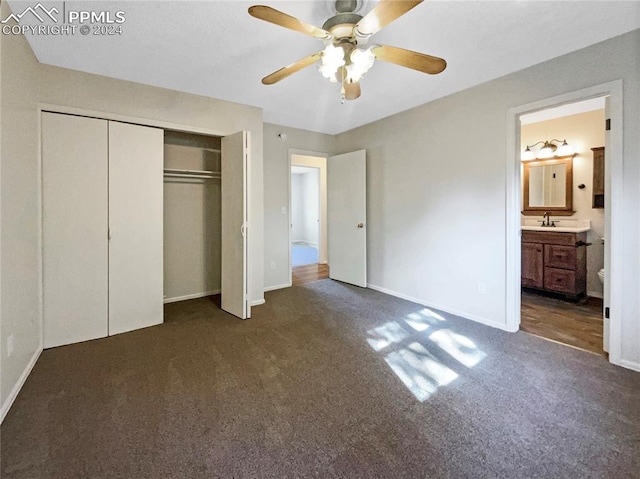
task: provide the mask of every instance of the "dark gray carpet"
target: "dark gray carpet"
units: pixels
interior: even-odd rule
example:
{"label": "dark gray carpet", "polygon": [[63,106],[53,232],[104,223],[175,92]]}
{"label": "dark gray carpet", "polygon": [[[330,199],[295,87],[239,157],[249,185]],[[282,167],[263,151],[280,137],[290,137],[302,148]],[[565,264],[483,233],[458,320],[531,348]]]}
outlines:
{"label": "dark gray carpet", "polygon": [[418,305],[378,293],[326,280],[267,294],[267,304],[254,309],[254,319],[242,322],[220,311],[209,298],[166,306],[166,324],[109,338],[45,351],[1,427],[1,478],[307,478],[640,478],[640,374],[609,365],[604,357],[558,345],[524,333],[509,334],[442,313],[442,318]]}

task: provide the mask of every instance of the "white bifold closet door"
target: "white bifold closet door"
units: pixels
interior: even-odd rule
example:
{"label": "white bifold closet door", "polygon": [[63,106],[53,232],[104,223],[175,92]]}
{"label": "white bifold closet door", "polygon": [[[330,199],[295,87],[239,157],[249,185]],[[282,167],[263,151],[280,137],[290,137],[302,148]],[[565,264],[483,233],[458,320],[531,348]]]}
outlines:
{"label": "white bifold closet door", "polygon": [[107,121],[59,114],[43,113],[42,118],[43,282],[44,348],[53,347],[108,336],[108,194]]}
{"label": "white bifold closet door", "polygon": [[248,230],[247,187],[249,156],[249,132],[238,132],[221,139],[221,202],[222,208],[221,235],[222,239],[221,252],[221,303],[222,309],[242,319],[250,318],[251,314],[248,296],[247,241]]}
{"label": "white bifold closet door", "polygon": [[97,119],[44,112],[42,118],[44,347],[51,347],[93,339],[162,323],[163,314],[163,130]]}
{"label": "white bifold closet door", "polygon": [[113,335],[162,323],[163,319],[163,175],[164,131],[160,129],[109,121],[109,334]]}

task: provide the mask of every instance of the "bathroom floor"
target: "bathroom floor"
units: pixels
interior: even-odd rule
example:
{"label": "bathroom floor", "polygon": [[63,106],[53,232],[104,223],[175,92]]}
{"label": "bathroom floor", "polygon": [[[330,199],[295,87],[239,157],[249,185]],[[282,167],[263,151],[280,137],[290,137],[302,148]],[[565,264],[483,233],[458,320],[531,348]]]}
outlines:
{"label": "bathroom floor", "polygon": [[602,300],[595,298],[589,298],[583,305],[522,291],[521,300],[521,330],[535,335],[599,354],[604,354],[603,344]]}

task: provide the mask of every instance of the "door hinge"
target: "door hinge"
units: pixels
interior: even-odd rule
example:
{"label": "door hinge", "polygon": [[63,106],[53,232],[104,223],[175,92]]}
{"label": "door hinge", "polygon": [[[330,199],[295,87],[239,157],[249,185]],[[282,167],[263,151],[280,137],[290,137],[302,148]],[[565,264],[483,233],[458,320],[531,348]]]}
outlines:
{"label": "door hinge", "polygon": [[611,119],[606,119],[605,125],[605,129],[606,131],[610,131],[611,129]]}
{"label": "door hinge", "polygon": [[609,307],[605,307],[604,315],[606,319],[609,319],[610,317],[610,309]]}

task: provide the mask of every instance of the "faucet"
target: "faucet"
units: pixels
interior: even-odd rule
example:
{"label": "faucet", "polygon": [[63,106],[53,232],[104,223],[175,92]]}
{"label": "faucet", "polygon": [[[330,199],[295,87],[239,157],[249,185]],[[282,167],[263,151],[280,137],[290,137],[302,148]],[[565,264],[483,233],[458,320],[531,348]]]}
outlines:
{"label": "faucet", "polygon": [[[555,227],[555,221],[550,221],[550,212],[546,211],[548,212],[544,212],[543,216],[542,225],[540,226]],[[546,218],[546,222],[545,220]]]}

